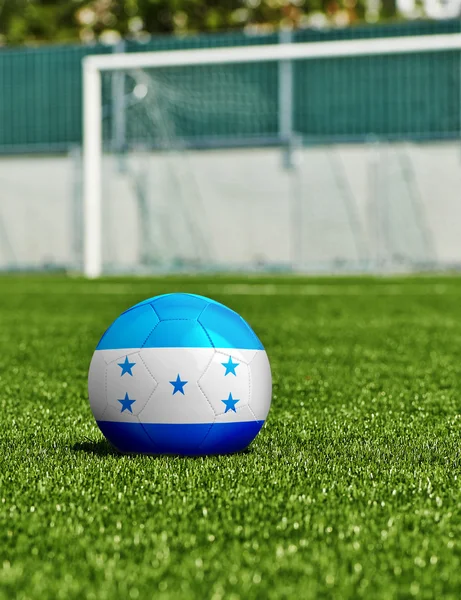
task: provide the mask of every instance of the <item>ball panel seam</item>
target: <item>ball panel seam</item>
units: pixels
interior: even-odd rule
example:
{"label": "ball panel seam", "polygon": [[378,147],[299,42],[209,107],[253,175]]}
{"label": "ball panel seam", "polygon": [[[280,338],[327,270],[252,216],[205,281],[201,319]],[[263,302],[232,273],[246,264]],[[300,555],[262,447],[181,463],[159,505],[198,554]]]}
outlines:
{"label": "ball panel seam", "polygon": [[144,348],[144,347],[147,342],[147,341],[152,334],[155,330],[161,321],[158,314],[155,309],[153,305],[154,304],[149,304],[149,305],[154,312],[158,320],[158,321],[156,324],[148,334],[140,348],[140,349]]}
{"label": "ball panel seam", "polygon": [[214,415],[214,419],[213,423],[215,422],[217,414],[210,400],[203,389],[200,383],[201,378],[203,377],[208,370],[213,361],[214,355],[215,355],[215,351],[214,351],[207,365],[203,371],[202,375],[199,375],[201,376],[197,378],[197,385],[203,395],[208,403],[212,410]]}

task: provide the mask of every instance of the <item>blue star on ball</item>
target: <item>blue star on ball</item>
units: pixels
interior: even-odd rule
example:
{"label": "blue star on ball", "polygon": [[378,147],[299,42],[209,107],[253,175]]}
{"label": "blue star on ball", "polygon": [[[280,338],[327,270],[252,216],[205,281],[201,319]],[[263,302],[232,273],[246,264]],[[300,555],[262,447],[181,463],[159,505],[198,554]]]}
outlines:
{"label": "blue star on ball", "polygon": [[187,381],[182,381],[179,374],[178,373],[176,380],[168,382],[174,387],[172,395],[174,395],[178,392],[182,393],[184,396],[185,394],[183,387],[189,382]]}
{"label": "blue star on ball", "polygon": [[224,375],[227,376],[228,374],[232,374],[236,376],[235,370],[237,366],[241,363],[235,363],[232,361],[232,357],[229,357],[229,359],[227,363],[220,363],[225,367],[226,371]]}
{"label": "blue star on ball", "polygon": [[221,400],[226,406],[226,408],[225,413],[226,413],[231,410],[235,412],[236,414],[236,411],[235,404],[241,400],[239,399],[233,399],[232,394],[231,392],[227,400]]}
{"label": "blue star on ball", "polygon": [[125,361],[122,363],[118,363],[118,366],[121,367],[122,371],[121,372],[121,376],[122,376],[126,373],[127,373],[131,376],[133,376],[132,369],[135,365],[137,363],[133,362],[129,362],[128,356],[126,356]]}
{"label": "blue star on ball", "polygon": [[121,411],[122,414],[125,410],[127,410],[131,413],[133,413],[132,408],[132,404],[137,401],[134,399],[130,399],[128,395],[128,393],[126,393],[124,399],[118,399],[118,402],[120,402],[122,406]]}

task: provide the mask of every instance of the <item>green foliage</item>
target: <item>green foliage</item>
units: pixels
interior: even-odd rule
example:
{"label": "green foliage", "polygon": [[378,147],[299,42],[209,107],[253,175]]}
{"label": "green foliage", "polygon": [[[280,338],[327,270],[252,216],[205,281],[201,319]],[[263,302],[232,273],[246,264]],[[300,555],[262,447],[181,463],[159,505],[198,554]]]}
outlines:
{"label": "green foliage", "polygon": [[[4,43],[13,44],[73,40],[89,42],[99,39],[113,44],[119,36],[143,39],[147,35],[154,33],[172,33],[183,34],[193,32],[218,31],[244,28],[260,31],[269,31],[279,27],[307,27],[315,24],[319,26],[344,26],[365,19],[377,20],[379,13],[368,14],[366,0],[60,0],[0,0],[0,38]],[[385,18],[396,17],[396,0],[385,0],[380,11]]]}
{"label": "green foliage", "polygon": [[4,43],[17,44],[38,41],[62,41],[75,39],[78,35],[74,16],[77,3],[66,0],[4,0],[0,0],[0,34]]}
{"label": "green foliage", "polygon": [[[460,598],[461,585],[460,393],[461,389],[461,279],[451,278],[391,279],[219,278],[114,279],[91,282],[54,278],[0,278],[0,410],[0,599],[155,599],[352,598]],[[88,363],[100,335],[122,310],[151,295],[180,290],[212,296],[237,310],[250,322],[266,346],[273,368],[273,404],[267,423],[249,451],[238,455],[191,459],[118,455],[102,438],[91,415],[86,389]]]}

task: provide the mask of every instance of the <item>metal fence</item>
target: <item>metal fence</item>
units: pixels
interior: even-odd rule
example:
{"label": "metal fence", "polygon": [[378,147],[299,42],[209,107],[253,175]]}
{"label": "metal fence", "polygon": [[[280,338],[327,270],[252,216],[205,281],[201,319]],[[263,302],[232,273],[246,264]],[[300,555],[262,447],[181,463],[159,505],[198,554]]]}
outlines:
{"label": "metal fence", "polygon": [[[460,136],[460,55],[448,52],[436,56],[420,54],[397,57],[361,57],[354,60],[332,59],[299,64],[294,78],[297,84],[293,92],[293,127],[306,141],[321,142],[367,140],[374,136],[384,139],[448,139]],[[282,38],[278,35],[231,34],[191,36],[184,38],[156,37],[142,44],[127,40],[122,46],[57,46],[31,49],[5,50],[0,51],[0,153],[6,154],[43,152],[47,153],[64,152],[81,143],[82,132],[81,113],[82,84],[81,61],[84,56],[93,53],[125,52],[279,43]],[[269,98],[275,114],[249,122],[227,123],[215,118],[203,118],[188,124],[195,139],[223,138],[228,130],[236,137],[258,136],[263,138],[274,131],[278,87],[271,72],[277,65],[265,64],[252,71],[252,82],[260,88],[260,96]],[[446,21],[370,27],[358,27],[339,30],[293,32],[292,42],[447,33],[461,31],[461,21]],[[222,97],[231,100],[238,92],[237,77],[230,77],[228,87],[221,90]],[[392,60],[386,71],[387,77],[382,79],[382,62]],[[211,73],[203,69],[204,84]],[[132,132],[132,141],[143,134]]]}

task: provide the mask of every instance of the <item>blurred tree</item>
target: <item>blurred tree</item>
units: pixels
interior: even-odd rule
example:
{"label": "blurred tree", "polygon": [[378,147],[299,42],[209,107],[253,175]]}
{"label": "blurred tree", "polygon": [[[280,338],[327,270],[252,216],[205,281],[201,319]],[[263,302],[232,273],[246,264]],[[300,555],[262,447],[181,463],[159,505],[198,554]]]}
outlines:
{"label": "blurred tree", "polygon": [[60,41],[74,39],[79,36],[75,21],[74,15],[77,2],[66,0],[0,0],[0,35],[3,42],[15,44],[27,42],[42,41]]}
{"label": "blurred tree", "polygon": [[281,27],[304,27],[345,26],[363,20],[375,21],[381,18],[394,18],[397,14],[396,0],[0,0],[0,42],[4,44],[38,43],[42,42],[79,40],[89,42],[99,39],[108,43],[113,43],[123,36],[142,38],[152,33],[174,33],[181,34],[203,31],[219,31],[244,28],[253,30],[268,31]]}

